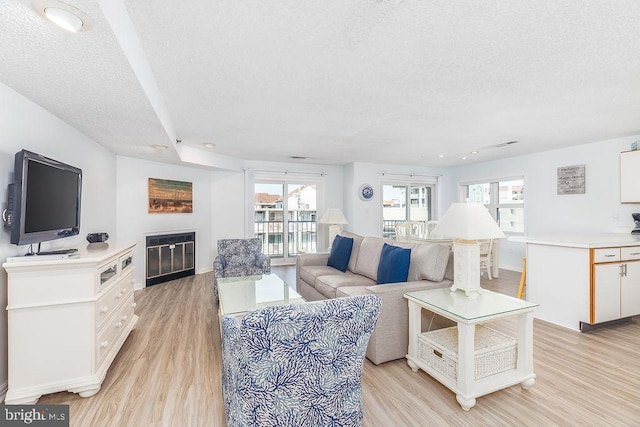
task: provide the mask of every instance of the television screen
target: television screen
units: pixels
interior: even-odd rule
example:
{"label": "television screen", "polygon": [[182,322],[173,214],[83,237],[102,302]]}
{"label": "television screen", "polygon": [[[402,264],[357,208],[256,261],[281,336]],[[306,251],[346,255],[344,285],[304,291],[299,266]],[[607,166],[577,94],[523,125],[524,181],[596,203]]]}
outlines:
{"label": "television screen", "polygon": [[80,169],[28,151],[24,150],[16,154],[14,175],[16,181],[10,186],[11,226],[11,243],[22,245],[68,237],[79,233],[82,171]]}
{"label": "television screen", "polygon": [[41,163],[36,160],[30,160],[28,166],[25,215],[25,233],[39,232],[77,227],[79,223],[77,204],[77,191],[79,183],[79,175],[72,171],[55,167]]}

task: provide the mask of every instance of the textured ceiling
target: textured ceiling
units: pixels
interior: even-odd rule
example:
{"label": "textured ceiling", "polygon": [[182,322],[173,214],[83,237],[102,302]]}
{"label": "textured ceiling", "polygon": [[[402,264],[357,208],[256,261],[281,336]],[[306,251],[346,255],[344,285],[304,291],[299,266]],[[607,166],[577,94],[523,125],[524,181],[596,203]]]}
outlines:
{"label": "textured ceiling", "polygon": [[[308,158],[301,162],[334,164],[365,162],[442,166],[462,164],[463,155],[476,162],[640,133],[640,2],[636,0],[497,1],[365,0],[67,0],[82,12],[91,27],[75,35],[56,28],[34,11],[48,0],[5,0],[0,3],[0,80],[115,152],[124,155],[177,162],[188,157],[205,166],[219,166],[237,159],[288,161],[292,155]],[[494,146],[513,140],[520,142],[499,149]],[[170,148],[161,152],[151,146],[164,145]],[[183,154],[181,146],[189,146],[189,157]],[[216,144],[212,149],[204,149],[203,142]]]}

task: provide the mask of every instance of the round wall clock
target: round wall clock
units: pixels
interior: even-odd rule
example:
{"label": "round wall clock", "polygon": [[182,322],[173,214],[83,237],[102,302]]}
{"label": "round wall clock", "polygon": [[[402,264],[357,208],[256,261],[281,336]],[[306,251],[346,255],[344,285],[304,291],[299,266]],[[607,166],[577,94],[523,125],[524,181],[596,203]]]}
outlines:
{"label": "round wall clock", "polygon": [[358,193],[360,198],[364,201],[368,201],[372,199],[374,195],[374,191],[372,186],[368,184],[363,184],[359,189]]}

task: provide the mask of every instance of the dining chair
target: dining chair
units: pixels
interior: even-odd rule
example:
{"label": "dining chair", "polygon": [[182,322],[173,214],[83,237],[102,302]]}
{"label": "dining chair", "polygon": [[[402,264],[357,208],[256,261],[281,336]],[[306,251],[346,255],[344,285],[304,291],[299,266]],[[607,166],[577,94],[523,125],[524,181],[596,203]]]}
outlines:
{"label": "dining chair", "polygon": [[480,272],[481,276],[484,272],[486,272],[488,279],[492,281],[492,270],[493,266],[492,263],[493,239],[479,240],[480,246]]}

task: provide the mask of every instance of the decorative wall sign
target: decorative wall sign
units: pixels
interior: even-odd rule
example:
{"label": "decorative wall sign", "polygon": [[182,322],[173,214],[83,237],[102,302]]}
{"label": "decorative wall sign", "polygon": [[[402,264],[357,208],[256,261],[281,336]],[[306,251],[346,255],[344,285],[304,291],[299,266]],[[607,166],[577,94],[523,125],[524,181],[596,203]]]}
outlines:
{"label": "decorative wall sign", "polygon": [[152,178],[148,178],[148,213],[193,213],[192,196],[192,182],[186,182]]}
{"label": "decorative wall sign", "polygon": [[368,184],[363,184],[359,189],[358,193],[360,198],[364,201],[368,201],[374,198],[374,191],[372,186]]}
{"label": "decorative wall sign", "polygon": [[574,165],[576,166],[557,167],[557,195],[576,194],[585,194],[585,165]]}

